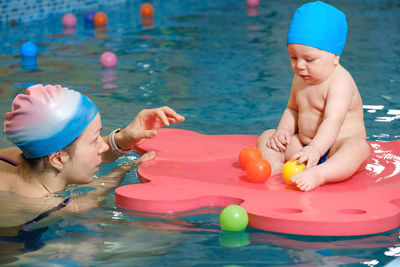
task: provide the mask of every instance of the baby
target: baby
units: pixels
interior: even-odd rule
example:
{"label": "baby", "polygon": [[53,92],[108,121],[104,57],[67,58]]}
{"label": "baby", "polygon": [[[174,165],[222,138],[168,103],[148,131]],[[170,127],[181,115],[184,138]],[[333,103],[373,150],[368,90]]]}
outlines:
{"label": "baby", "polygon": [[284,162],[288,160],[298,160],[297,164],[306,163],[306,169],[302,172],[292,176],[291,180],[300,190],[308,191],[326,183],[345,180],[357,172],[364,169],[370,155],[370,148],[366,140],[366,132],[363,117],[363,107],[362,100],[356,85],[351,75],[339,62],[340,56],[345,44],[347,32],[346,16],[336,8],[320,1],[305,4],[296,11],[290,24],[287,39],[287,47],[291,66],[294,73],[290,95],[287,106],[276,129],[267,130],[257,139],[257,146],[272,166],[272,175],[281,173]]}

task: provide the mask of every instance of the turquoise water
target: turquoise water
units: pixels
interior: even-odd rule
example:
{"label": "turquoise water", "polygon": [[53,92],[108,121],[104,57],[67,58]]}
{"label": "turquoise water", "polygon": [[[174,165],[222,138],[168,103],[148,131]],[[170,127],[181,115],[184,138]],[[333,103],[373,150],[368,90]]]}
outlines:
{"label": "turquoise water", "polygon": [[[140,109],[168,105],[186,117],[186,121],[176,127],[211,134],[259,134],[265,129],[276,127],[287,101],[292,74],[285,46],[285,38],[290,18],[301,1],[263,1],[257,10],[247,10],[245,1],[220,0],[216,1],[153,1],[155,12],[153,27],[142,26],[138,12],[141,1],[132,1],[104,10],[110,19],[106,30],[95,30],[83,24],[83,12],[78,14],[78,24],[75,32],[64,32],[58,16],[43,21],[2,28],[0,36],[0,115],[8,111],[13,97],[32,83],[59,84],[84,92],[97,104],[102,115],[104,134],[131,121]],[[22,254],[12,246],[0,243],[0,263],[8,262],[36,266],[70,265],[123,266],[326,266],[381,266],[399,256],[399,229],[377,235],[347,238],[339,237],[306,237],[271,233],[249,228],[245,233],[233,234],[220,233],[218,221],[219,208],[203,209],[181,214],[155,217],[148,214],[123,213],[114,206],[114,192],[110,192],[103,206],[88,213],[74,216],[56,223],[40,239],[45,245],[38,251]],[[349,25],[347,44],[340,61],[352,74],[363,97],[368,140],[389,140],[399,139],[400,99],[400,3],[392,1],[334,1],[335,5],[346,13]],[[26,40],[33,40],[39,47],[36,68],[28,69],[19,57],[19,46]],[[98,61],[101,53],[107,50],[113,51],[119,57],[116,69],[102,69]],[[122,184],[139,183],[135,171],[127,175]],[[117,163],[103,166],[99,175],[106,173]],[[6,147],[10,145],[1,132],[0,147]]]}

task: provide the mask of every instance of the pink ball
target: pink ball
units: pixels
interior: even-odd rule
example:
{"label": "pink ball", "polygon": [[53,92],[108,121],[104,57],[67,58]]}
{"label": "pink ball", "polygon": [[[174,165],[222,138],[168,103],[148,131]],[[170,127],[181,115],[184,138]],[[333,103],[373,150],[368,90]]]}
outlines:
{"label": "pink ball", "polygon": [[117,58],[115,54],[111,52],[107,51],[102,54],[100,58],[100,62],[103,67],[113,67],[115,66],[117,62]]}
{"label": "pink ball", "polygon": [[76,24],[77,20],[75,15],[71,13],[69,13],[65,14],[62,18],[62,23],[64,27],[74,27]]}
{"label": "pink ball", "polygon": [[255,7],[259,5],[260,0],[246,0],[247,5],[250,7]]}

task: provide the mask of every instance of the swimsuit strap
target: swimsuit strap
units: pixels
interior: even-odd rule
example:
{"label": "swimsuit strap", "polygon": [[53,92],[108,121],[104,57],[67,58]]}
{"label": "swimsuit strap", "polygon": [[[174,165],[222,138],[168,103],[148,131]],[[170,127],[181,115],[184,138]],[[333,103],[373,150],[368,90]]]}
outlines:
{"label": "swimsuit strap", "polygon": [[69,197],[65,198],[60,204],[47,211],[42,213],[36,217],[32,220],[26,223],[25,224],[22,228],[25,231],[31,231],[28,227],[36,223],[46,217],[50,215],[50,214],[63,208],[71,202],[71,198]]}
{"label": "swimsuit strap", "polygon": [[18,166],[19,164],[13,160],[3,156],[0,156],[0,160],[10,164],[14,166]]}

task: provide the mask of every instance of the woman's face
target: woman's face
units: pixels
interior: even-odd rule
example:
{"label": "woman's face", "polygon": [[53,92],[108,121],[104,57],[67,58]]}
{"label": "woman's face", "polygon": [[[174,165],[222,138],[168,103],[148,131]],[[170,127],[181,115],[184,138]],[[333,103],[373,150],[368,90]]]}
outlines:
{"label": "woman's face", "polygon": [[72,152],[69,155],[69,159],[65,162],[62,170],[62,174],[66,179],[66,184],[85,184],[91,182],[95,173],[97,172],[102,160],[101,154],[109,149],[109,146],[105,143],[100,134],[102,128],[100,114],[98,113],[91,123],[88,125],[75,142]]}

